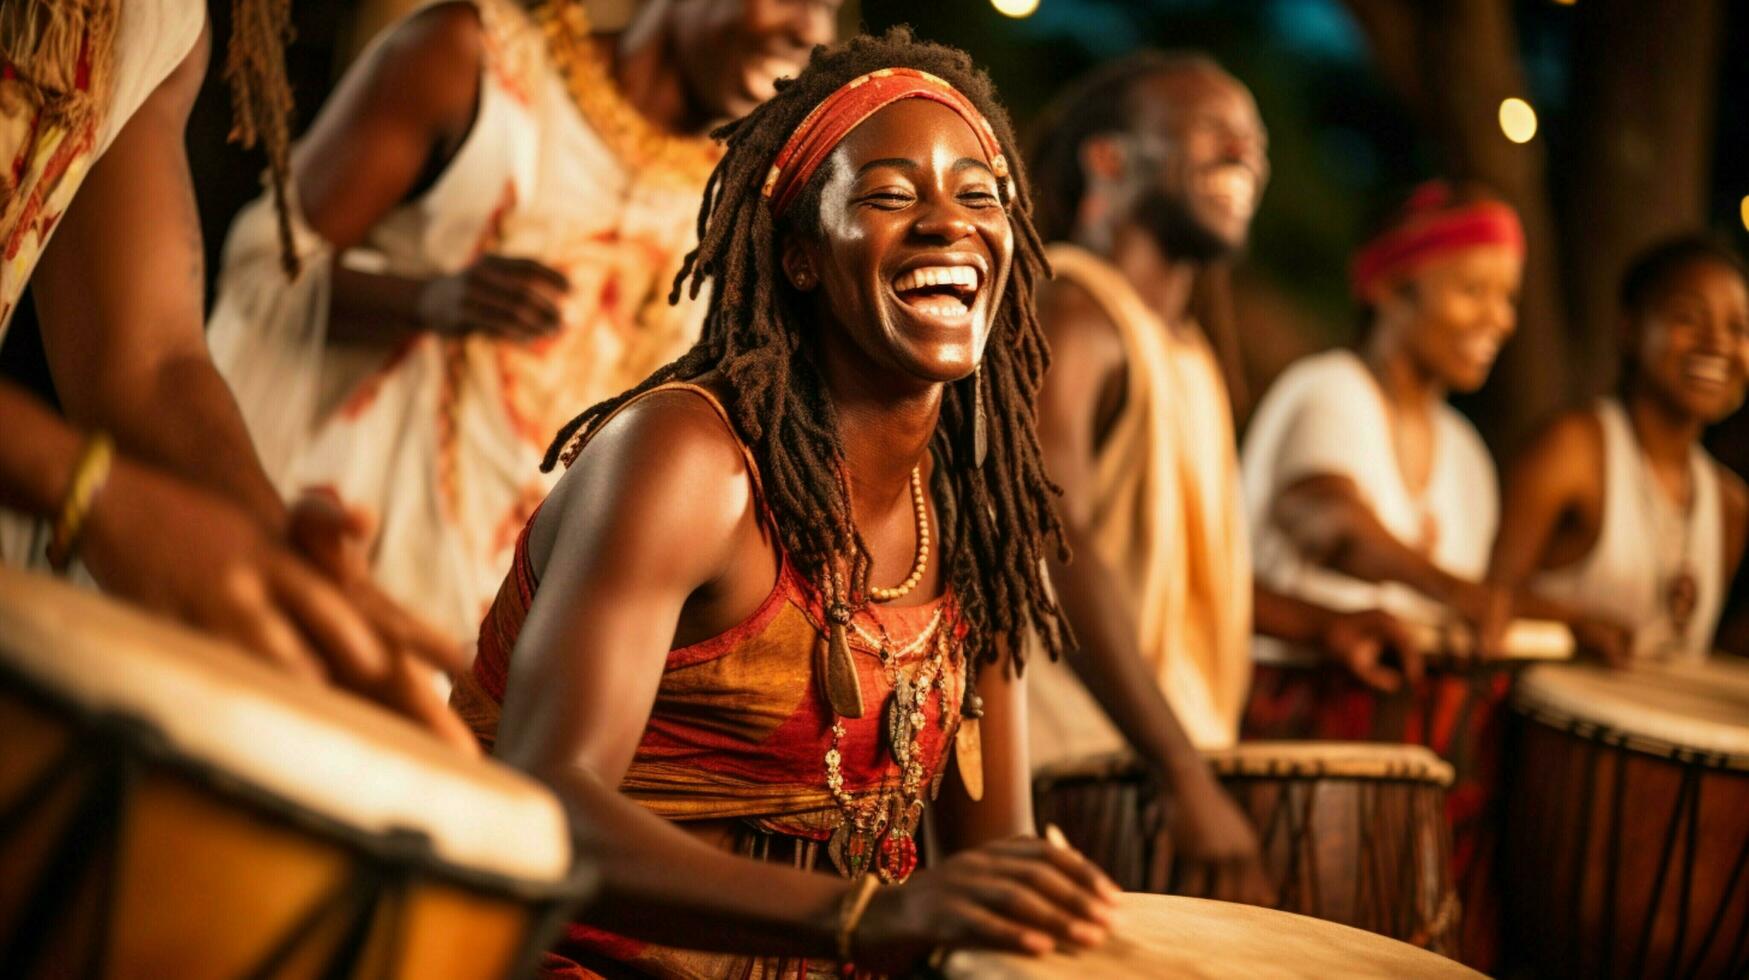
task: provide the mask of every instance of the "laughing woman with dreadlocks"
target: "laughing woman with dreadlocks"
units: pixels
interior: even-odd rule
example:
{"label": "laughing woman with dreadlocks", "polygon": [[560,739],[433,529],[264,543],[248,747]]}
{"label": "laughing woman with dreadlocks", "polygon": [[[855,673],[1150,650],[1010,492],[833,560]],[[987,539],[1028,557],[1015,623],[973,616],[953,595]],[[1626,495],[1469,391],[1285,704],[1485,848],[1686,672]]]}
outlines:
{"label": "laughing woman with dreadlocks", "polygon": [[[894,33],[817,52],[806,72],[744,120],[719,130],[728,148],[705,193],[699,241],[675,289],[714,285],[702,338],[689,352],[624,395],[591,408],[562,432],[547,460],[570,468],[524,531],[511,573],[482,627],[478,660],[454,699],[497,755],[552,782],[596,845],[605,894],[555,953],[555,971],[636,969],[666,976],[768,976],[832,972],[835,960],[894,971],[945,945],[1038,951],[1102,940],[1112,887],[1080,854],[1033,837],[1016,650],[1031,629],[1053,650],[1065,640],[1042,564],[1061,539],[1033,428],[1033,401],[1047,357],[1030,298],[1043,266],[1006,119],[985,79],[963,54]],[[935,828],[952,858],[914,875],[918,818],[939,789]]]}

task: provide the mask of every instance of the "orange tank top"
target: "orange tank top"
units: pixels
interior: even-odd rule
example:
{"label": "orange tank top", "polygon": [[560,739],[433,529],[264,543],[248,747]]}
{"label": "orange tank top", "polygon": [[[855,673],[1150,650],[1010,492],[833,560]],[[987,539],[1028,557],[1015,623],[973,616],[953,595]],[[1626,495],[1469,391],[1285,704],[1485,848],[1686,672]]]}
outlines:
{"label": "orange tank top", "polygon": [[[817,591],[783,554],[771,592],[745,621],[715,637],[670,651],[644,733],[619,790],[659,816],[678,821],[737,818],[766,831],[825,843],[841,874],[874,870],[891,879],[904,878],[915,859],[887,844],[887,837],[909,841],[921,808],[899,803],[921,797],[901,792],[906,770],[894,753],[895,689],[905,697],[927,792],[937,790],[960,718],[965,680],[961,625],[951,596],[915,607],[867,607],[855,615],[849,637],[866,711],[861,718],[835,718],[815,675],[816,648],[823,636],[823,606]],[[515,643],[539,584],[526,547],[532,516],[516,542],[512,569],[483,620],[474,668],[459,681],[452,701],[489,750],[494,740]],[[706,399],[734,434],[726,410],[708,390],[677,382],[651,390],[688,390]],[[754,459],[738,437],[761,512],[769,520]],[[844,797],[837,797],[829,784],[828,753],[836,750]],[[917,693],[919,675],[929,677],[924,696]],[[860,815],[846,828],[846,812]]]}

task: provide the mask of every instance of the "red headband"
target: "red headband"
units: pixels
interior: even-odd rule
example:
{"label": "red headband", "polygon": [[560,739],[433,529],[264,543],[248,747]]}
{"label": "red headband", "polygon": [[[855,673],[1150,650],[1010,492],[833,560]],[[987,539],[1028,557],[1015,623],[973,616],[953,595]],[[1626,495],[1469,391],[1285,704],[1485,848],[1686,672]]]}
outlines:
{"label": "red headband", "polygon": [[1372,240],[1355,254],[1350,265],[1350,284],[1356,299],[1366,300],[1378,283],[1450,252],[1485,245],[1505,245],[1522,257],[1525,249],[1524,233],[1516,212],[1503,202],[1488,200],[1453,208],[1449,207],[1451,189],[1442,182],[1432,182],[1417,189],[1409,198],[1407,220]]}
{"label": "red headband", "polygon": [[878,70],[851,80],[828,96],[806,116],[777,154],[761,190],[775,216],[782,214],[834,148],[856,127],[880,109],[906,98],[923,98],[945,106],[967,121],[982,144],[993,173],[1000,180],[1008,180],[1009,167],[993,128],[972,102],[941,78],[916,69],[899,67]]}

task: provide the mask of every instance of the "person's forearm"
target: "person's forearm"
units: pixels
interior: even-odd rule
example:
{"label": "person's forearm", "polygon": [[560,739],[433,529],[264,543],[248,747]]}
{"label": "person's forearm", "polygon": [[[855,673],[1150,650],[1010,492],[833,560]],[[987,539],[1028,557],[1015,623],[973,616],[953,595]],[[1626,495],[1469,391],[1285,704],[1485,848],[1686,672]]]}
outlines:
{"label": "person's forearm", "polygon": [[1331,610],[1273,590],[1259,583],[1253,583],[1253,627],[1255,633],[1297,644],[1313,644],[1319,641],[1330,624]]}
{"label": "person's forearm", "polygon": [[1330,490],[1297,490],[1286,493],[1276,507],[1276,521],[1312,561],[1366,582],[1398,582],[1440,601],[1451,602],[1469,583],[1440,569],[1426,556],[1397,539],[1380,523],[1367,504],[1342,492]]}
{"label": "person's forearm", "polygon": [[0,382],[0,417],[6,420],[7,436],[0,439],[0,505],[51,520],[57,513],[71,480],[83,442],[82,436],[26,391],[7,382]]}
{"label": "person's forearm", "polygon": [[1053,561],[1051,571],[1060,604],[1077,637],[1079,647],[1068,654],[1068,663],[1111,720],[1146,762],[1177,788],[1212,780],[1208,768],[1177,721],[1159,686],[1158,679],[1136,650],[1134,618],[1121,601],[1118,582],[1082,535],[1070,530],[1070,544],[1078,558],[1071,567]]}
{"label": "person's forearm", "polygon": [[426,281],[392,274],[368,272],[347,268],[340,257],[335,257],[330,294],[329,338],[336,343],[385,345],[399,343],[422,331],[418,302]]}
{"label": "person's forearm", "polygon": [[589,924],[637,939],[695,949],[829,959],[834,956],[838,910],[850,884],[841,878],[758,861],[711,848],[577,768],[546,775],[568,807],[581,842],[582,857],[595,865],[601,885],[597,896],[579,916]]}
{"label": "person's forearm", "polygon": [[287,506],[263,470],[231,390],[203,351],[170,357],[151,371],[113,376],[88,416],[74,419],[78,423],[108,431],[124,451],[231,499],[276,533],[284,530]]}

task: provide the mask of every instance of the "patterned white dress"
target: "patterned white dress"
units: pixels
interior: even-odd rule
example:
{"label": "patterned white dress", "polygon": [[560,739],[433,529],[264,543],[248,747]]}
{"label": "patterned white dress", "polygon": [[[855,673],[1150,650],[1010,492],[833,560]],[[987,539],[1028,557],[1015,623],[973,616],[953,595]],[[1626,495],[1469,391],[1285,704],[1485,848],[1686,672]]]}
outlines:
{"label": "patterned white dress", "polygon": [[376,515],[379,526],[372,548],[375,575],[394,596],[470,645],[508,567],[516,536],[555,478],[539,473],[538,462],[559,426],[581,410],[632,385],[691,346],[703,319],[704,297],[672,308],[666,299],[673,276],[691,245],[702,188],[720,152],[710,141],[656,133],[619,94],[591,47],[579,4],[558,4],[537,18],[511,0],[474,0],[485,28],[486,59],[476,120],[464,144],[428,192],[392,212],[339,260],[352,267],[422,278],[459,271],[484,252],[531,257],[565,272],[571,283],[558,334],[533,342],[424,334],[394,349],[365,349],[326,342],[332,250],[307,226],[297,229],[307,271],[290,283],[279,267],[270,201],[264,195],[240,216],[228,239],[209,336],[215,359],[233,386],[270,475],[284,492],[325,485]]}

